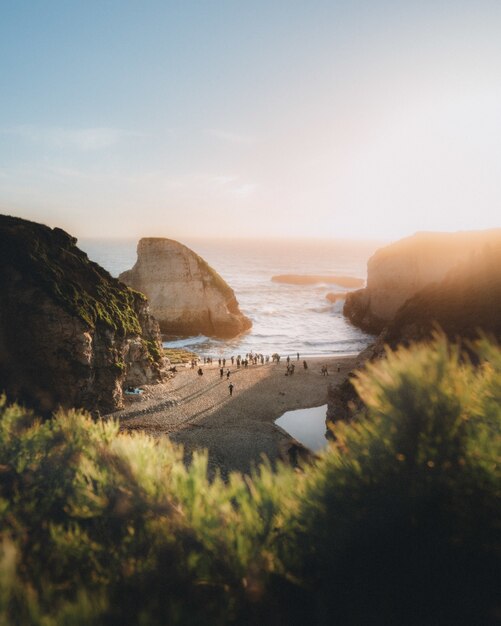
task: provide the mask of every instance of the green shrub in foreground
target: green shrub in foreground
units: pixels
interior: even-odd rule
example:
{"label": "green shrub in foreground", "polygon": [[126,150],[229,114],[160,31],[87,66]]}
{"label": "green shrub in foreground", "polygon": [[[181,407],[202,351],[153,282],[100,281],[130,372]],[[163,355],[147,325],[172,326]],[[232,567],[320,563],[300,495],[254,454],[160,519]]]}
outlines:
{"label": "green shrub in foreground", "polygon": [[461,359],[457,349],[438,337],[431,346],[414,346],[411,350],[401,349],[359,374],[354,385],[367,406],[367,416],[357,424],[336,426],[337,444],[307,476],[293,539],[297,557],[291,568],[308,585],[315,598],[319,621],[325,623],[335,614],[342,624],[485,624],[501,617],[498,593],[501,576],[501,518],[499,505],[501,493],[501,351],[485,342],[478,345],[481,363],[477,368]]}
{"label": "green shrub in foreground", "polygon": [[17,406],[7,407],[3,402],[0,408],[0,469],[1,475],[0,522],[5,543],[3,566],[19,584],[4,598],[2,611],[8,616],[16,596],[24,596],[13,608],[18,612],[23,604],[35,607],[32,611],[55,616],[55,623],[60,624],[59,611],[69,612],[68,603],[96,597],[109,623],[136,623],[145,612],[145,624],[164,624],[166,619],[204,623],[206,613],[222,624],[231,618],[241,597],[246,595],[248,573],[259,572],[260,579],[276,567],[270,540],[279,531],[292,489],[293,475],[289,472],[274,474],[264,466],[253,482],[234,474],[227,485],[219,479],[208,483],[206,454],[195,455],[189,470],[182,464],[182,451],[166,441],[159,443],[143,435],[119,436],[116,422],[93,422],[90,418],[72,411],[42,423]]}
{"label": "green shrub in foreground", "polygon": [[96,422],[74,411],[42,423],[21,408],[0,402],[0,624],[42,625],[137,624],[411,624],[494,623],[496,618],[496,589],[500,574],[500,497],[501,351],[485,342],[479,345],[480,365],[474,368],[440,337],[431,345],[398,351],[357,378],[357,388],[368,408],[368,417],[356,424],[336,427],[336,441],[314,466],[301,473],[280,466],[275,473],[265,464],[250,479],[233,474],[228,482],[207,480],[207,457],[199,453],[187,469],[182,462],[182,451],[165,440],[158,442],[143,435],[119,436],[116,422]]}

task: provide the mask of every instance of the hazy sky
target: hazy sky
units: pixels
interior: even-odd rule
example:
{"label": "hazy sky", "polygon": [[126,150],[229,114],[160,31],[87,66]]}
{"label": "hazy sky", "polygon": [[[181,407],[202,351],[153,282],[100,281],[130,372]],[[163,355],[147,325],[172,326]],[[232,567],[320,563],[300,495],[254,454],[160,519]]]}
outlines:
{"label": "hazy sky", "polygon": [[0,211],[63,227],[78,236],[227,236],[399,237],[421,230],[459,230],[501,226],[501,1],[476,0],[345,0],[111,1],[1,0],[0,5]]}

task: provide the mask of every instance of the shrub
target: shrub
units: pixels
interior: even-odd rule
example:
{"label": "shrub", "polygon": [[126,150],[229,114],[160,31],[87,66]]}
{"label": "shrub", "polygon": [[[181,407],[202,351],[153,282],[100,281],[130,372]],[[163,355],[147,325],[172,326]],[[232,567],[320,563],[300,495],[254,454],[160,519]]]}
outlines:
{"label": "shrub", "polygon": [[142,434],[119,435],[117,422],[96,422],[80,412],[61,413],[43,423],[26,410],[0,402],[0,623],[47,626],[162,624],[475,624],[494,623],[499,610],[496,594],[500,574],[500,497],[501,351],[485,340],[478,344],[479,364],[474,366],[440,337],[432,345],[397,351],[358,376],[356,386],[368,408],[367,418],[351,425],[336,426],[335,441],[314,466],[300,472],[281,466],[274,472],[266,462],[249,477],[232,474],[227,482],[207,479],[207,454],[195,454],[190,467],[184,467],[182,450],[166,440],[155,441]]}
{"label": "shrub", "polygon": [[[275,474],[265,464],[251,479],[233,475],[227,485],[218,477],[210,484],[207,478],[207,454],[196,454],[189,469],[182,463],[182,451],[165,440],[159,443],[139,433],[131,436],[118,435],[118,423],[97,421],[77,412],[61,413],[45,423],[19,407],[0,402],[0,525],[4,548],[0,569],[9,582],[2,585],[0,615],[6,616],[6,623],[61,624],[64,616],[73,615],[68,623],[146,624],[230,622],[253,594],[261,594],[261,580],[276,568],[271,543],[282,525],[293,478],[291,471]],[[94,606],[92,621],[87,606]]]}
{"label": "shrub", "polygon": [[297,548],[295,561],[290,566],[314,594],[320,622],[325,624],[334,613],[342,624],[474,624],[493,623],[500,606],[496,594],[500,577],[500,541],[501,351],[484,340],[478,347],[481,364],[475,367],[441,336],[430,346],[421,345],[388,353],[387,357],[358,375],[354,385],[367,407],[367,417],[353,425],[341,425],[335,428],[336,443],[309,475],[293,533]]}

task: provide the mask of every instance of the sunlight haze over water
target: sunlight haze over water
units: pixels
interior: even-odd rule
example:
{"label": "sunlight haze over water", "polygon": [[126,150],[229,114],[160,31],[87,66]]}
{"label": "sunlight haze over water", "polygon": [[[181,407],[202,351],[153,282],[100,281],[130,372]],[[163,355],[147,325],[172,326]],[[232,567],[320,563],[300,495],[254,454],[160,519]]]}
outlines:
{"label": "sunlight haze over water", "polygon": [[400,1],[393,0],[264,2],[122,1],[70,3],[56,0],[49,2],[1,2],[0,17],[0,211],[62,227],[80,237],[137,237],[150,235],[174,237],[325,237],[398,238],[420,230],[463,230],[498,226],[501,201],[501,2],[488,0]]}

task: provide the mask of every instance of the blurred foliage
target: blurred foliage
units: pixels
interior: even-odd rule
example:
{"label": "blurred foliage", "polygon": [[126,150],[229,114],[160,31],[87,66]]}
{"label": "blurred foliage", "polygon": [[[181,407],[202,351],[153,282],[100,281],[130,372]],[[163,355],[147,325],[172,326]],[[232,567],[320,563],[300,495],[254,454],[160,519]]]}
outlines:
{"label": "blurred foliage", "polygon": [[55,626],[144,624],[493,624],[501,617],[497,588],[501,578],[500,555],[501,350],[484,339],[476,345],[478,360],[474,366],[441,336],[430,345],[398,350],[358,375],[355,384],[368,409],[364,419],[349,425],[336,425],[335,440],[314,466],[301,471],[281,466],[275,471],[265,462],[249,477],[232,474],[228,482],[207,479],[207,454],[195,454],[190,467],[184,467],[182,451],[167,440],[157,441],[140,434],[118,435],[118,423],[98,421],[78,412],[61,413],[45,423],[18,406],[0,402],[0,624]]}

